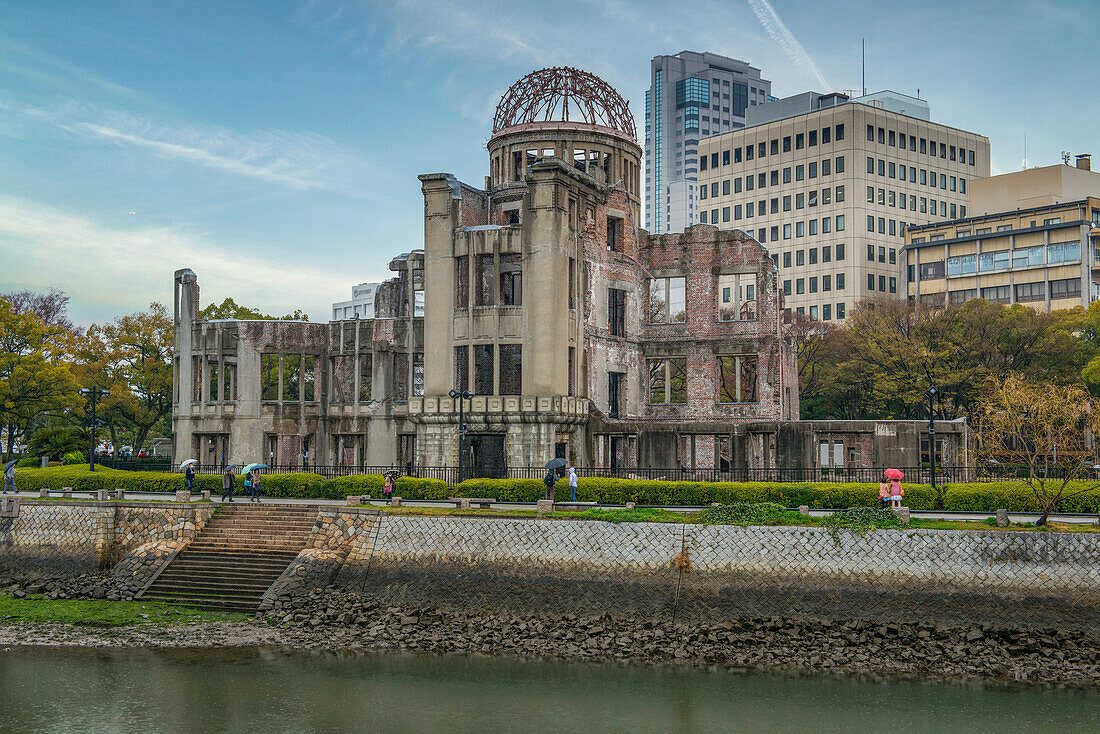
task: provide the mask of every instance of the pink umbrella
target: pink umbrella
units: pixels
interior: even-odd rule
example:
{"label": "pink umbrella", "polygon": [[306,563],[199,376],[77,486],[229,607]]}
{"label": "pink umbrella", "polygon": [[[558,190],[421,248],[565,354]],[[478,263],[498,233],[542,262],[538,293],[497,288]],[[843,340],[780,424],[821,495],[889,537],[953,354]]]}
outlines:
{"label": "pink umbrella", "polygon": [[904,476],[903,472],[895,468],[889,468],[884,473],[886,477],[892,480],[896,480],[900,481]]}

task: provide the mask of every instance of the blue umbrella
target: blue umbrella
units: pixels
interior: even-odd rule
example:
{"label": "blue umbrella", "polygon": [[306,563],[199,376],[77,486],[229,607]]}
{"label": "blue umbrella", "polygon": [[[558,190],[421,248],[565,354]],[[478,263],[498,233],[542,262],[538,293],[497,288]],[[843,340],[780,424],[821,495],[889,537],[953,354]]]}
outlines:
{"label": "blue umbrella", "polygon": [[10,461],[4,466],[3,471],[5,472],[11,467],[19,461],[19,459],[15,459]]}
{"label": "blue umbrella", "polygon": [[245,466],[240,473],[241,475],[245,475],[255,469],[265,469],[269,467],[265,464],[257,463],[252,463]]}

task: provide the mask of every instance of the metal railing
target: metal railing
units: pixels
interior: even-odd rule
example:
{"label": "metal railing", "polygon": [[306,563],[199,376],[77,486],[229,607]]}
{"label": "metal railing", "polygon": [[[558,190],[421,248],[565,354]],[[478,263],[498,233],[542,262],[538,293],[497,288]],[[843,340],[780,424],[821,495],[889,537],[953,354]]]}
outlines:
{"label": "metal railing", "polygon": [[[827,468],[672,468],[621,468],[575,467],[580,478],[604,478],[682,482],[844,483],[879,483],[883,469],[867,467]],[[457,467],[430,467],[403,465],[366,466],[289,464],[268,466],[260,473],[271,474],[307,472],[317,474],[327,479],[396,471],[405,476],[440,480],[452,486],[463,480],[477,478],[497,478],[542,481],[547,471],[544,467],[507,467],[488,476],[478,472],[476,467],[464,467],[461,478]],[[1017,479],[1027,477],[1017,469],[993,471],[971,467],[938,467],[936,471],[936,484],[944,484]],[[903,483],[930,484],[931,480],[930,470],[926,467],[898,467],[904,474]],[[195,465],[199,474],[219,474],[225,471],[225,464]],[[159,469],[144,465],[138,468],[153,471],[179,471],[174,464]]]}

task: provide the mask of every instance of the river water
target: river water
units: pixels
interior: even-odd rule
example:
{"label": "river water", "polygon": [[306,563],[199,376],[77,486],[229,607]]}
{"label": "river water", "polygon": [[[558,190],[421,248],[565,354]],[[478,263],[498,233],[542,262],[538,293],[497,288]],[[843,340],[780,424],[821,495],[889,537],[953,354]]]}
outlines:
{"label": "river water", "polygon": [[494,658],[292,652],[268,649],[89,649],[29,647],[0,651],[0,733],[18,734],[35,732],[125,734],[164,732],[200,734],[331,732],[600,732],[927,732],[1100,731],[1100,693],[904,682],[884,682],[828,677],[801,677],[618,665],[526,661]]}

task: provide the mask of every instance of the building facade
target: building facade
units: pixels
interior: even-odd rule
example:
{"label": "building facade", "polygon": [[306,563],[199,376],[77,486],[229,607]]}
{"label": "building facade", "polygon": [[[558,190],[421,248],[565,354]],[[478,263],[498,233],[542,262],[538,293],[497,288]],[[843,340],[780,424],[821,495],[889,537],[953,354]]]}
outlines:
{"label": "building facade", "polygon": [[[676,235],[650,235],[636,225],[640,215],[641,152],[625,102],[604,82],[577,70],[549,69],[525,77],[502,100],[488,146],[490,175],[483,190],[443,173],[423,175],[425,248],[392,261],[397,277],[378,286],[374,319],[339,320],[326,324],[277,321],[205,321],[198,318],[198,279],[189,269],[176,273],[176,336],[175,455],[214,464],[262,461],[273,465],[456,466],[462,445],[464,465],[488,477],[510,466],[539,466],[558,455],[585,466],[714,467],[735,465],[732,427],[739,422],[793,420],[799,415],[795,351],[780,332],[780,301],[775,266],[763,247],[743,233],[699,225]],[[546,108],[582,97],[589,107],[538,119]],[[466,401],[450,397],[453,389],[473,393]],[[467,432],[460,441],[459,402]]]}
{"label": "building facade", "polygon": [[[332,303],[332,321],[353,318],[374,319],[374,310],[375,296],[381,284],[374,281],[374,283],[363,283],[353,286],[351,300]],[[419,315],[423,316],[423,303],[419,303]]]}
{"label": "building facade", "polygon": [[770,97],[771,83],[761,77],[760,70],[742,61],[715,54],[684,51],[677,54],[654,57],[651,62],[650,85],[645,97],[645,228],[652,233],[676,233],[699,221],[696,190],[698,145],[701,138],[745,127],[749,109],[765,103]]}
{"label": "building facade", "polygon": [[926,102],[887,91],[854,100],[843,95],[810,93],[768,103],[750,111],[748,128],[704,139],[699,144],[699,220],[723,229],[740,229],[767,246],[778,270],[786,308],[825,321],[842,320],[855,302],[876,296],[904,297],[903,264],[900,258],[907,226],[966,217],[971,182],[989,176],[989,140],[982,136],[929,121]]}
{"label": "building facade", "polygon": [[1021,303],[1042,311],[1083,306],[1100,299],[1100,175],[1090,170],[1088,156],[1079,156],[1077,166],[1063,165],[1042,167],[992,177],[973,183],[970,209],[981,214],[946,222],[908,228],[904,253],[908,298],[933,305],[960,304],[976,297],[1003,304]]}

